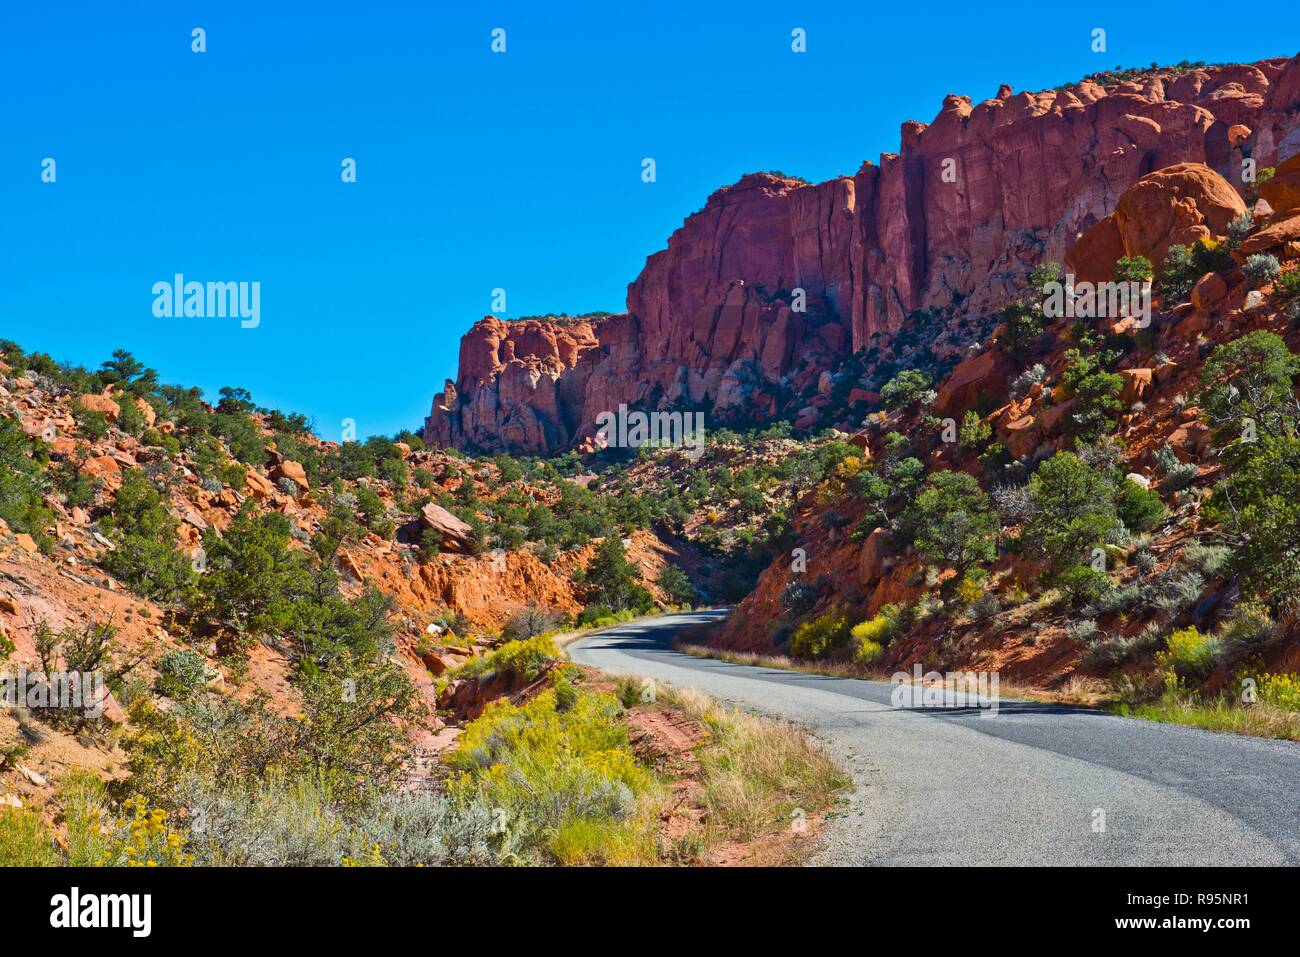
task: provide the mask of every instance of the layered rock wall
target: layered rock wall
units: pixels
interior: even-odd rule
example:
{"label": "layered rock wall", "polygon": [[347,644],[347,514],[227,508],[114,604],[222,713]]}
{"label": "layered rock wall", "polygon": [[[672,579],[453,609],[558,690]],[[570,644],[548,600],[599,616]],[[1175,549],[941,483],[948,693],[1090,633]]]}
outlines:
{"label": "layered rock wall", "polygon": [[751,174],[717,192],[670,237],[667,249],[653,254],[628,290],[626,314],[589,321],[481,320],[462,339],[459,375],[435,399],[426,427],[425,440],[440,445],[536,454],[556,453],[591,435],[599,412],[630,406],[706,405],[719,414],[773,415],[847,355],[898,334],[917,310],[951,309],[980,315],[998,309],[1015,293],[1028,270],[1043,259],[1061,260],[1078,237],[1115,212],[1120,195],[1143,175],[1178,163],[1205,163],[1243,191],[1242,160],[1251,159],[1262,169],[1300,152],[1300,57],[1182,72],[1158,72],[1105,88],[1087,80],[1066,89],[1018,94],[1005,85],[991,101],[950,95],[932,124],[904,123],[900,150],[845,176],[815,185],[773,174]]}

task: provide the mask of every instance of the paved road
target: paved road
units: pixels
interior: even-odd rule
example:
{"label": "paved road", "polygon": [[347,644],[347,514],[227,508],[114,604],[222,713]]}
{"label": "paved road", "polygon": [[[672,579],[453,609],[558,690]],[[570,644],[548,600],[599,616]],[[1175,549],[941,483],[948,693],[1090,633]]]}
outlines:
{"label": "paved road", "polygon": [[[614,673],[639,675],[698,689],[718,699],[806,725],[851,772],[856,785],[847,809],[833,817],[825,831],[825,849],[813,859],[820,864],[1264,865],[1300,863],[1300,744],[1249,738],[1128,719],[1068,707],[1004,700],[993,717],[976,709],[906,710],[892,708],[888,683],[828,677],[694,658],[672,650],[671,639],[681,628],[722,617],[722,612],[666,615],[613,628],[569,645],[573,660]],[[1095,831],[1096,809],[1104,810],[1105,830]]]}

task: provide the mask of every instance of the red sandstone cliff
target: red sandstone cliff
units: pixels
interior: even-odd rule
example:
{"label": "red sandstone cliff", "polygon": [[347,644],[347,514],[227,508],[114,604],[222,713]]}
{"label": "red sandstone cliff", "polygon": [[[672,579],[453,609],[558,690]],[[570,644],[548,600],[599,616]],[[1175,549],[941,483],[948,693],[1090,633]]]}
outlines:
{"label": "red sandstone cliff", "polygon": [[[1042,260],[1060,260],[1080,235],[1114,212],[1121,193],[1144,174],[1181,162],[1204,163],[1241,189],[1242,160],[1251,156],[1261,169],[1300,152],[1300,60],[1299,56],[1177,73],[1154,71],[1139,79],[1104,87],[1087,80],[1063,90],[1013,94],[1009,86],[982,104],[952,94],[932,124],[904,123],[900,152],[863,165],[857,174],[813,185],[771,174],[751,174],[711,195],[704,209],[688,218],[628,288],[627,313],[588,322],[480,320],[462,339],[458,379],[436,396],[426,426],[425,441],[442,445],[543,454],[560,451],[593,431],[597,413],[628,405],[709,404],[720,417],[732,412],[768,414],[850,354],[900,330],[914,311],[953,307],[977,315],[1001,307],[1030,267]],[[806,311],[796,311],[795,288],[806,292]]]}

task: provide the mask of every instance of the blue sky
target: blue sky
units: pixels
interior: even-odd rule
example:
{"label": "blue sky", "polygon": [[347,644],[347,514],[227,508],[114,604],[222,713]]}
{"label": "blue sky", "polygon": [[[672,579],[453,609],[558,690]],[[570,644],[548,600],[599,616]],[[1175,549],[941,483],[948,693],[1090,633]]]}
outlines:
{"label": "blue sky", "polygon": [[[95,366],[119,346],[158,369],[166,382],[248,388],[259,403],[312,416],[322,437],[337,439],[343,418],[355,419],[361,436],[418,426],[445,377],[454,376],[459,337],[490,308],[493,288],[507,290],[509,315],[623,309],[627,282],[709,192],[751,170],[778,169],[817,181],[856,170],[863,160],[897,148],[900,122],[931,119],[949,91],[987,99],[1006,81],[1017,90],[1053,86],[1120,63],[1250,60],[1296,52],[1297,40],[1254,16],[1093,3],[1082,9],[1010,1],[989,9],[963,4],[663,3],[628,5],[390,2],[44,1],[0,7],[0,335],[60,358]],[[243,330],[235,319],[154,318],[151,287],[177,273],[188,279],[261,282],[261,325]],[[791,53],[790,31],[807,29],[808,53]],[[1092,28],[1107,29],[1107,53],[1090,52]],[[342,158],[356,158],[358,182],[340,182]],[[506,29],[507,53],[490,52],[491,30]],[[191,52],[192,28],[207,30],[207,53]],[[57,183],[40,182],[43,158],[57,162]],[[642,158],[657,162],[658,182],[641,182]]]}

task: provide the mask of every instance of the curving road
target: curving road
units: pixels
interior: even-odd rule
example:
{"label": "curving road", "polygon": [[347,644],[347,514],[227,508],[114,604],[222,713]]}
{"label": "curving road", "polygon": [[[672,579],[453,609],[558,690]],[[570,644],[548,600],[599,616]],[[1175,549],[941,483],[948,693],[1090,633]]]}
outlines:
{"label": "curving road", "polygon": [[[812,863],[838,865],[1267,865],[1300,863],[1300,744],[1242,737],[1116,717],[1083,709],[1003,699],[995,716],[974,709],[904,710],[892,708],[888,683],[829,677],[694,658],[673,650],[671,640],[680,629],[726,616],[724,611],[665,615],[612,628],[569,645],[572,660],[617,674],[634,674],[700,690],[718,699],[807,726],[852,774],[856,786],[846,809],[837,812],[824,829],[825,846]],[[1105,830],[1094,828],[1103,810]]]}

